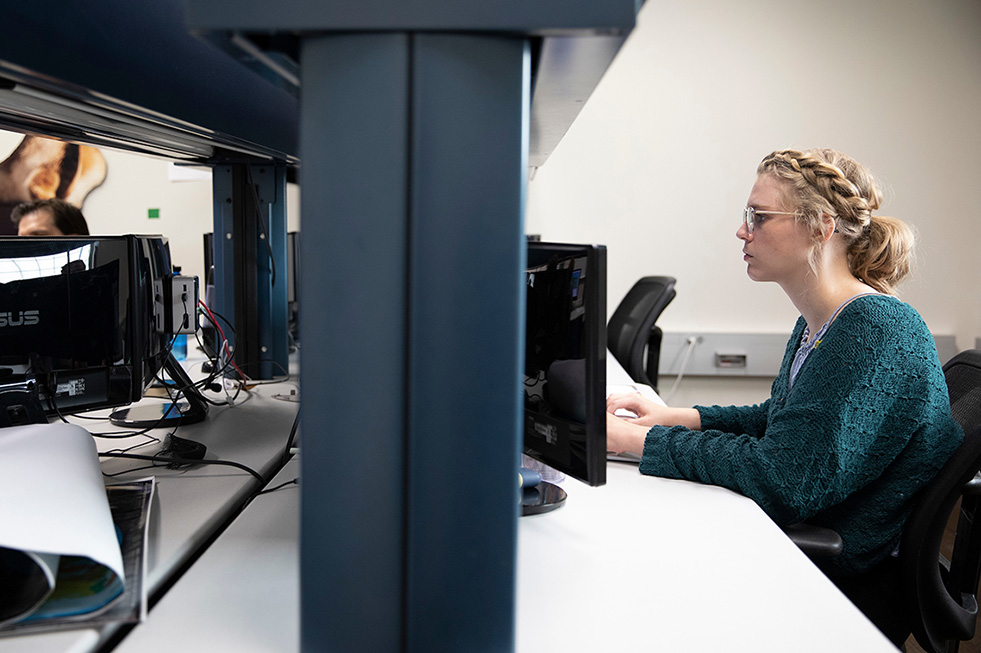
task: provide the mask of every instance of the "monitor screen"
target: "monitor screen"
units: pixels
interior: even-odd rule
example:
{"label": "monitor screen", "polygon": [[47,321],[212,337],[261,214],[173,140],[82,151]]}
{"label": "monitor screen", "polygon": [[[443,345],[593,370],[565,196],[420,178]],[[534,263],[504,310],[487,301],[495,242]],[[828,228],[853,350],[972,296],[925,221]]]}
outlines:
{"label": "monitor screen", "polygon": [[169,355],[169,338],[157,322],[159,290],[172,270],[167,240],[161,237],[139,236],[105,237],[0,237],[0,395],[33,387],[42,410],[48,415],[124,405],[138,401]]}
{"label": "monitor screen", "polygon": [[528,242],[526,277],[526,356],[524,378],[525,415],[524,453],[561,472],[593,486],[605,484],[606,474],[606,251],[605,246]]}

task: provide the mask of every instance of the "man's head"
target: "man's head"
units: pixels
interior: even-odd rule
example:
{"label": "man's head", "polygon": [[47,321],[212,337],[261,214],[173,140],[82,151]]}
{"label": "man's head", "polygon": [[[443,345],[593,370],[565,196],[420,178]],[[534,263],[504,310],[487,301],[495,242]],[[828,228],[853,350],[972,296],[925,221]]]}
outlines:
{"label": "man's head", "polygon": [[69,235],[90,235],[84,216],[78,208],[63,200],[54,198],[36,200],[18,205],[13,209],[10,219],[18,225],[18,236]]}

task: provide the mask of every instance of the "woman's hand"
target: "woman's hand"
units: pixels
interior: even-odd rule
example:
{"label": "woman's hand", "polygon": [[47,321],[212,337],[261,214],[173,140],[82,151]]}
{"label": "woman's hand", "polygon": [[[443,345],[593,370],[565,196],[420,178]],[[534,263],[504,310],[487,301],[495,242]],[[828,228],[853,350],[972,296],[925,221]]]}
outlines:
{"label": "woman's hand", "polygon": [[664,423],[658,419],[665,407],[645,398],[637,392],[627,394],[618,394],[610,395],[607,399],[607,413],[615,414],[617,410],[625,410],[632,414],[632,417],[620,415],[632,423],[649,427]]}
{"label": "woman's hand", "polygon": [[632,414],[632,417],[624,416],[624,420],[635,425],[642,425],[648,427],[657,425],[666,426],[683,426],[692,430],[701,430],[701,418],[697,410],[693,408],[675,408],[666,406],[647,399],[638,393],[610,395],[607,400],[607,410],[609,414],[614,414],[619,410],[625,410]]}
{"label": "woman's hand", "polygon": [[631,420],[618,417],[608,411],[607,416],[607,451],[617,453],[631,452],[642,456],[646,436],[649,429],[645,426],[637,424],[635,420]]}

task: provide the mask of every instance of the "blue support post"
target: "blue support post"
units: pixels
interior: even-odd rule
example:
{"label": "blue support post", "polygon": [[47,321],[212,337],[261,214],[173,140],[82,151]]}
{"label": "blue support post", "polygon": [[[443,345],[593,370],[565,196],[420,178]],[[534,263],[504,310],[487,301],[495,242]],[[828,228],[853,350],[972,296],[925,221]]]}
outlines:
{"label": "blue support post", "polygon": [[523,224],[528,138],[529,48],[525,39],[492,36],[390,33],[306,37],[302,49],[301,169],[303,230],[301,305],[303,411],[301,415],[301,644],[304,651],[347,650],[398,651],[513,649],[518,460],[521,406],[520,366],[523,359]]}
{"label": "blue support post", "polygon": [[407,395],[408,189],[409,50],[405,34],[315,37],[304,41],[302,57],[304,77],[300,182],[302,216],[300,308],[302,409],[301,414],[301,649],[307,651],[399,651],[403,638],[406,410]]}
{"label": "blue support post", "polygon": [[233,328],[222,325],[237,366],[253,379],[268,379],[288,372],[287,244],[286,209],[286,166],[272,164],[228,163],[213,167],[214,241],[215,289],[212,310],[230,321]]}

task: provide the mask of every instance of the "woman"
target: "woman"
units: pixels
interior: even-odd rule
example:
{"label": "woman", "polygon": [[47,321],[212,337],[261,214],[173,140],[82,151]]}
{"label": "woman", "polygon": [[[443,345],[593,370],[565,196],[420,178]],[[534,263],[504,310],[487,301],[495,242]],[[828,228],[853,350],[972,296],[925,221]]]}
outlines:
{"label": "woman", "polygon": [[[801,314],[787,346],[781,368],[766,402],[752,406],[671,408],[655,405],[636,395],[612,396],[608,402],[608,449],[642,454],[640,472],[725,486],[752,498],[781,526],[805,520],[834,529],[843,537],[844,553],[829,560],[826,571],[835,581],[873,570],[896,550],[913,494],[934,476],[964,436],[951,414],[946,385],[932,336],[916,311],[891,295],[896,284],[908,273],[913,239],[910,229],[899,220],[871,215],[882,199],[873,178],[859,163],[834,150],[774,151],[762,161],[738,231],[750,279],[778,283]],[[612,416],[617,409],[628,409],[638,417],[629,420]]]}

